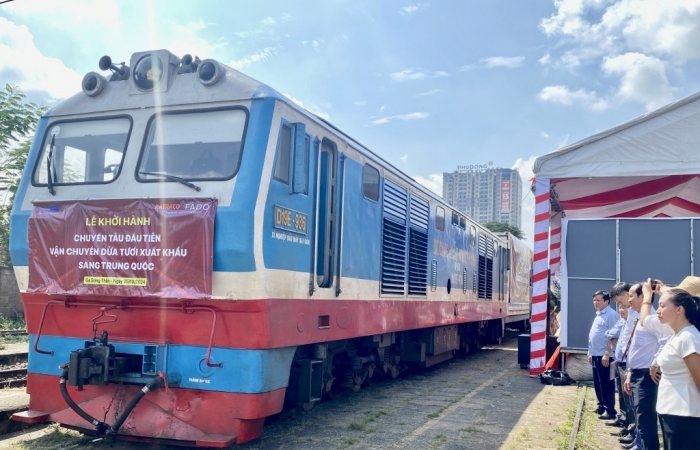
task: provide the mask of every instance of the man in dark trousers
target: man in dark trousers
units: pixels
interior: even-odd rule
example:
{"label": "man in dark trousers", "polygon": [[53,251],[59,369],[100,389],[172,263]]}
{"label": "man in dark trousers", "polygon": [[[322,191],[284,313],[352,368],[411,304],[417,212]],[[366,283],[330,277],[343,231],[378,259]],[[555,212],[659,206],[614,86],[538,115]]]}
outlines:
{"label": "man in dark trousers", "polygon": [[617,312],[610,307],[610,295],[605,291],[596,291],[593,296],[593,305],[596,311],[596,316],[593,322],[589,333],[588,350],[588,360],[592,367],[595,391],[598,403],[596,411],[601,419],[615,419],[616,415],[614,391],[614,381],[610,376],[610,354],[603,362],[608,342],[607,332],[613,328],[620,318]]}
{"label": "man in dark trousers", "polygon": [[628,320],[629,296],[628,294],[630,287],[629,283],[623,282],[619,282],[612,287],[610,293],[611,300],[618,305],[618,312],[621,318],[613,329],[608,332],[608,336],[610,340],[607,350],[611,350],[615,362],[610,366],[615,368],[614,373],[618,396],[620,410],[618,413],[617,419],[613,422],[607,422],[606,425],[620,427],[624,429],[615,434],[619,436],[624,436],[628,434],[628,427],[635,424],[635,416],[632,402],[630,397],[625,393],[623,388],[624,374],[626,371],[626,364],[624,355],[630,335],[631,329],[627,327]]}
{"label": "man in dark trousers", "polygon": [[[669,337],[644,329],[636,320],[630,339],[629,350],[627,356],[627,377],[623,388],[628,394],[632,394],[636,418],[637,430],[641,443],[641,450],[659,450],[659,445],[656,406],[658,375],[652,376],[649,367],[656,364],[656,357]],[[635,313],[639,313],[643,299],[641,283],[635,283],[629,290],[630,307]],[[652,315],[656,312],[652,309]]]}

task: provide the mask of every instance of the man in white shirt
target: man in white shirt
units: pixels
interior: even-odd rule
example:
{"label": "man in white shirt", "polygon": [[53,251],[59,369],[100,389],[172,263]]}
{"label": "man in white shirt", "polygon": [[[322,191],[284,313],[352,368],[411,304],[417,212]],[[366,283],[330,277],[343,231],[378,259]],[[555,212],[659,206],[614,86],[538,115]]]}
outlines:
{"label": "man in white shirt", "polygon": [[641,283],[636,283],[630,288],[629,295],[631,310],[627,316],[634,316],[634,320],[627,355],[627,378],[624,385],[625,391],[633,397],[637,429],[642,450],[659,450],[657,416],[656,411],[657,385],[650,373],[650,367],[655,364],[655,358],[668,337],[648,330],[638,324],[639,313],[643,299]]}
{"label": "man in white shirt", "polygon": [[[617,308],[620,318],[614,327],[606,333],[609,340],[606,355],[610,353],[615,368],[614,373],[616,385],[618,393],[619,410],[615,421],[606,423],[606,425],[624,428],[619,433],[615,433],[616,436],[624,436],[628,434],[627,426],[635,423],[632,402],[622,388],[622,382],[624,377],[620,377],[626,370],[626,364],[623,360],[622,355],[625,349],[626,343],[629,338],[629,332],[625,333],[627,326],[627,312],[629,305],[629,283],[623,282],[619,282],[612,287],[610,293],[611,299],[618,305]],[[623,343],[622,338],[626,333],[626,339]]]}

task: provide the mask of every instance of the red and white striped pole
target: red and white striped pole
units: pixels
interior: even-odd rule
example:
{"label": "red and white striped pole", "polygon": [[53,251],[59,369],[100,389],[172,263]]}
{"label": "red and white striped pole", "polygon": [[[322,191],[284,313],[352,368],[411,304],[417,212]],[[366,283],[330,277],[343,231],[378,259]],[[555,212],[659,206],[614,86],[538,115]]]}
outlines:
{"label": "red and white striped pole", "polygon": [[552,276],[560,274],[560,266],[561,260],[560,256],[561,242],[561,214],[555,214],[550,220],[550,230],[549,253],[549,268]]}
{"label": "red and white striped pole", "polygon": [[531,340],[530,375],[535,376],[543,373],[546,360],[546,331],[548,298],[548,253],[550,206],[550,180],[545,178],[535,178],[535,214],[533,272],[532,307],[531,312]]}

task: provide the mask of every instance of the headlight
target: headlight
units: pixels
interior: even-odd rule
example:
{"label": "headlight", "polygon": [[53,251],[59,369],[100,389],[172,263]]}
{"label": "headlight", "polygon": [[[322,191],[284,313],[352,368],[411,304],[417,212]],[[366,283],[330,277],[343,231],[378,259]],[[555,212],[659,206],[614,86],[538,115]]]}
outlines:
{"label": "headlight", "polygon": [[215,84],[223,74],[223,70],[218,62],[212,59],[205,59],[197,68],[197,75],[200,82],[205,85],[208,86]]}
{"label": "headlight", "polygon": [[82,89],[85,94],[91,97],[97,96],[101,91],[104,87],[107,81],[103,76],[95,72],[90,72],[85,75],[82,81]]}
{"label": "headlight", "polygon": [[136,64],[133,71],[133,79],[137,88],[143,91],[149,91],[153,89],[155,85],[159,84],[163,76],[164,69],[162,61],[157,55],[148,54],[141,57]]}

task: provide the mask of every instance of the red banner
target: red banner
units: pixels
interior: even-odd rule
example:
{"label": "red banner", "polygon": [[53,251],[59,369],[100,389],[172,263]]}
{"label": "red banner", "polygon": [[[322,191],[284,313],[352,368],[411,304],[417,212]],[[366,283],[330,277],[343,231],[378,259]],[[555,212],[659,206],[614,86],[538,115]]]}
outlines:
{"label": "red banner", "polygon": [[501,213],[510,213],[510,199],[511,201],[510,195],[511,191],[510,187],[511,183],[510,180],[501,180],[501,198],[500,207]]}
{"label": "red banner", "polygon": [[29,254],[29,273],[28,292],[49,294],[136,297],[164,297],[184,299],[211,298],[212,289],[214,221],[218,201],[210,199],[156,199],[150,200],[105,200],[37,203],[29,220],[28,232]]}

